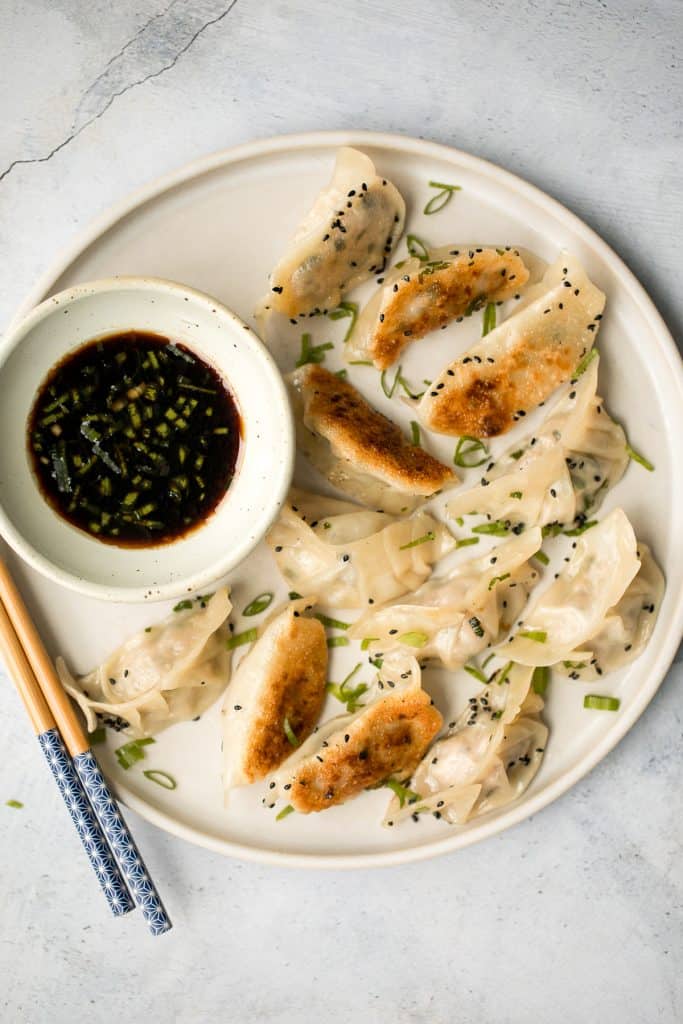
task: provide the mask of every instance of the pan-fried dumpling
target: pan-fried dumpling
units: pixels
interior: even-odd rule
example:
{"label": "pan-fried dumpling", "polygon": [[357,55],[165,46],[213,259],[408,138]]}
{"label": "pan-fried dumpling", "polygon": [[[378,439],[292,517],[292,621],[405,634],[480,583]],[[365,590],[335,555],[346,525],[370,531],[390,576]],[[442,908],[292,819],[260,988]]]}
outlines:
{"label": "pan-fried dumpling", "polygon": [[473,513],[488,514],[506,523],[525,526],[555,524],[566,526],[580,524],[597,509],[607,490],[620,480],[629,462],[624,431],[606,412],[602,399],[596,395],[599,359],[596,355],[583,374],[568,384],[550,413],[535,433],[513,447],[488,469],[477,486],[453,496],[447,507],[448,515],[455,517]]}
{"label": "pan-fried dumpling", "polygon": [[640,561],[640,568],[617,604],[608,610],[600,628],[585,644],[590,648],[589,656],[578,652],[554,665],[553,669],[571,678],[586,681],[594,680],[607,673],[614,671],[633,660],[643,651],[653,632],[665,587],[664,578],[647,545],[639,542],[637,554]]}
{"label": "pan-fried dumpling", "polygon": [[173,612],[159,624],[136,633],[96,669],[77,679],[72,676],[62,658],[57,658],[57,668],[63,685],[85,713],[88,730],[93,731],[98,726],[98,717],[104,720],[120,720],[120,726],[126,724],[135,737],[151,736],[174,723],[194,718],[211,705],[227,685],[230,673],[230,653],[225,645],[228,635],[226,623],[231,610],[227,588],[220,588],[211,598],[197,598],[191,609]]}
{"label": "pan-fried dumpling", "polygon": [[[589,280],[585,272],[574,258],[565,253],[545,273],[542,283],[529,290],[526,304],[442,371],[426,392],[417,406],[418,420],[429,429],[446,435],[467,435],[479,438],[500,435],[547,398],[559,385],[569,380],[580,361],[593,346],[606,297]],[[531,302],[530,293],[538,296]]]}
{"label": "pan-fried dumpling", "polygon": [[266,538],[274,554],[279,569],[289,586],[299,593],[316,593],[320,602],[337,608],[356,608],[382,604],[416,588],[428,577],[435,562],[454,547],[453,538],[445,527],[427,513],[419,512],[408,518],[398,519],[385,513],[366,510],[347,502],[295,490]]}
{"label": "pan-fried dumpling", "polygon": [[611,609],[618,604],[640,567],[635,534],[629,521],[622,509],[615,509],[602,521],[579,537],[569,562],[554,582],[525,612],[522,625],[502,650],[503,656],[526,665],[547,666],[562,661],[590,660],[591,639],[599,634]]}
{"label": "pan-fried dumpling", "polygon": [[339,716],[323,724],[280,768],[269,796],[273,800],[281,798],[302,814],[320,811],[344,802],[391,777],[405,778],[411,774],[442,725],[442,717],[420,685],[420,668],[414,658],[387,659],[381,670],[376,686],[368,691],[366,704],[352,714]]}
{"label": "pan-fried dumpling", "polygon": [[320,714],[325,697],[328,655],[325,631],[321,622],[303,613],[312,607],[311,599],[299,599],[291,602],[266,623],[254,645],[239,664],[224,698],[222,711],[223,722],[224,785],[226,790],[254,782],[273,772],[292,752],[291,734],[301,743],[311,734]]}
{"label": "pan-fried dumpling", "polygon": [[271,274],[269,295],[263,300],[262,311],[273,310],[291,318],[334,309],[347,291],[373,274],[381,272],[394,245],[402,233],[405,216],[405,203],[395,186],[377,174],[373,163],[368,156],[350,147],[342,147],[338,152],[333,176],[329,186],[321,192],[312,208],[297,230],[288,250]]}
{"label": "pan-fried dumpling", "polygon": [[422,499],[457,481],[455,473],[420,447],[409,443],[398,426],[370,406],[353,386],[319,365],[307,364],[289,376],[297,429],[297,446],[335,487],[367,506],[393,513],[412,511]]}
{"label": "pan-fried dumpling", "polygon": [[349,635],[354,638],[373,639],[368,646],[371,656],[377,656],[398,648],[405,652],[410,648],[419,650],[419,658],[436,657],[449,669],[455,669],[486,647],[499,642],[516,620],[539,576],[528,561],[542,544],[541,530],[536,528],[504,542],[482,556],[461,562],[446,576],[432,578],[406,600],[366,612],[351,628]]}
{"label": "pan-fried dumpling", "polygon": [[546,745],[548,730],[539,717],[544,701],[530,689],[532,669],[514,664],[507,672],[503,683],[490,686],[472,698],[447,735],[428,750],[404,792],[392,798],[385,817],[384,825],[391,826],[416,813],[431,813],[453,824],[460,824],[514,801],[525,791],[538,771]]}
{"label": "pan-fried dumpling", "polygon": [[372,359],[377,369],[386,369],[394,363],[405,346],[457,318],[463,318],[489,301],[502,301],[522,291],[530,274],[518,249],[445,246],[429,251],[427,261],[412,257],[390,271],[385,277],[383,286],[364,308],[345,348],[347,359]]}

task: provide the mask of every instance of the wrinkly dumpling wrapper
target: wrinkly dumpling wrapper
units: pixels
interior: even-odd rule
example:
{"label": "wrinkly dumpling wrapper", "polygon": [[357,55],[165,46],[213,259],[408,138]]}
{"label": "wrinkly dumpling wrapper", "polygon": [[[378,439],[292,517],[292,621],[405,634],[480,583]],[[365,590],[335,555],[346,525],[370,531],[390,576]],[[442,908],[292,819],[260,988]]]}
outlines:
{"label": "wrinkly dumpling wrapper", "polygon": [[261,315],[271,310],[291,318],[334,309],[346,292],[375,273],[381,272],[394,245],[402,233],[405,219],[405,203],[395,186],[377,174],[373,162],[364,154],[350,147],[342,147],[338,152],[333,176],[329,186],[321,192],[311,210],[299,227],[286,253],[270,275],[270,289],[259,310]]}
{"label": "wrinkly dumpling wrapper", "polygon": [[[571,674],[574,663],[587,662],[583,678],[594,678],[610,667],[625,663],[642,649],[654,625],[655,613],[663,588],[661,576],[646,547],[639,548],[632,526],[622,509],[615,509],[602,521],[579,537],[570,559],[559,576],[525,613],[522,626],[502,649],[503,656],[526,665],[563,667]],[[614,640],[619,648],[623,637],[625,647],[631,642],[631,650],[612,650]],[[605,668],[599,664],[595,651],[599,648],[605,660]],[[644,559],[644,574],[639,578],[641,563],[638,551]],[[654,610],[643,615],[645,603]]]}
{"label": "wrinkly dumpling wrapper", "polygon": [[365,694],[365,704],[352,714],[342,715],[327,721],[283,764],[274,779],[276,785],[268,792],[271,800],[283,799],[300,813],[318,812],[344,802],[391,777],[405,778],[411,774],[442,725],[442,718],[429,696],[421,687],[419,666],[414,658],[398,657],[385,661],[375,685]]}
{"label": "wrinkly dumpling wrapper", "polygon": [[368,646],[371,656],[379,656],[395,649],[417,649],[420,658],[437,657],[448,669],[455,669],[488,646],[499,642],[509,630],[526,602],[528,594],[540,575],[528,562],[542,544],[541,530],[536,528],[502,543],[484,555],[461,562],[446,577],[433,577],[406,600],[366,612],[351,628],[349,636],[359,639],[373,639]]}
{"label": "wrinkly dumpling wrapper", "polygon": [[461,716],[453,723],[447,736],[436,743],[428,750],[408,785],[409,793],[394,797],[386,812],[384,824],[392,827],[414,814],[432,813],[452,824],[460,824],[514,801],[526,790],[540,767],[549,731],[539,717],[544,701],[530,689],[533,669],[516,665],[510,668],[503,683],[490,686],[471,698]]}
{"label": "wrinkly dumpling wrapper", "polygon": [[255,782],[276,770],[293,750],[285,729],[284,721],[299,742],[305,741],[312,732],[320,715],[325,696],[328,656],[325,629],[319,620],[303,614],[312,607],[312,599],[300,599],[291,602],[261,627],[256,642],[239,664],[225,695],[222,709],[224,772],[225,790]]}
{"label": "wrinkly dumpling wrapper", "polygon": [[315,593],[321,603],[333,607],[350,609],[382,604],[416,588],[429,576],[435,562],[455,546],[449,530],[427,513],[419,512],[408,518],[398,519],[385,513],[366,510],[352,504],[294,489],[266,539],[273,552],[279,569],[289,586],[298,593]]}
{"label": "wrinkly dumpling wrapper", "polygon": [[456,517],[468,514],[489,514],[498,520],[517,525],[532,526],[580,524],[597,509],[607,490],[621,479],[628,464],[627,443],[623,429],[606,412],[603,400],[596,394],[599,360],[596,355],[581,376],[568,384],[551,411],[535,433],[506,452],[484,475],[475,487],[453,496],[447,506],[448,516]]}
{"label": "wrinkly dumpling wrapper", "polygon": [[191,609],[173,612],[159,624],[132,636],[96,669],[77,679],[71,675],[63,659],[57,658],[57,669],[63,685],[85,714],[88,730],[92,731],[98,726],[98,718],[123,720],[135,737],[152,736],[173,723],[193,719],[211,705],[225,688],[229,680],[231,655],[225,644],[228,638],[227,621],[231,608],[228,588],[220,588],[210,599],[196,602]]}
{"label": "wrinkly dumpling wrapper", "polygon": [[500,435],[543,401],[561,384],[569,380],[578,365],[594,343],[605,302],[605,295],[591,283],[579,262],[564,252],[557,262],[548,268],[541,283],[530,289],[515,312],[474,346],[444,369],[427,390],[416,408],[418,419],[427,428],[446,435],[467,435],[479,438]]}
{"label": "wrinkly dumpling wrapper", "polygon": [[371,407],[353,386],[319,365],[308,364],[288,376],[297,426],[297,446],[334,486],[366,506],[391,513],[409,513],[425,498],[458,481],[455,473],[419,446],[410,443],[398,426]]}
{"label": "wrinkly dumpling wrapper", "polygon": [[382,287],[365,306],[345,347],[346,358],[350,360],[371,359],[379,370],[386,369],[395,362],[406,345],[455,320],[469,315],[488,301],[502,301],[522,291],[529,278],[529,272],[518,249],[445,246],[428,251],[428,260],[411,257],[392,269],[385,277]]}

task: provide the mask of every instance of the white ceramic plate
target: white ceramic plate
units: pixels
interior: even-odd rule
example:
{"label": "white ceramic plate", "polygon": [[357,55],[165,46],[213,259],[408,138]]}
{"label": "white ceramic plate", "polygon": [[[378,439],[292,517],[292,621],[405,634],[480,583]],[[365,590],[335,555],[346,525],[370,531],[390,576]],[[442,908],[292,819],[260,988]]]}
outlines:
{"label": "white ceramic plate", "polygon": [[[218,706],[198,720],[171,728],[149,749],[145,767],[164,769],[178,778],[178,789],[170,793],[148,782],[136,768],[123,773],[113,757],[114,740],[97,752],[120,797],[148,819],[170,832],[220,852],[266,862],[315,867],[384,865],[423,858],[470,844],[519,822],[562,794],[596,764],[633,725],[657,689],[676,651],[683,621],[683,545],[679,525],[683,520],[683,478],[675,455],[683,430],[683,379],[680,358],[669,333],[645,292],[617,256],[582,222],[538,190],[490,164],[453,149],[403,137],[372,133],[338,132],[285,137],[247,145],[203,159],[147,187],[100,220],[54,268],[25,303],[20,314],[46,296],[78,282],[114,274],[153,275],[180,281],[216,296],[247,321],[266,286],[267,275],[299,221],[330,176],[337,146],[350,143],[366,151],[407,198],[407,228],[432,244],[479,241],[527,246],[549,260],[564,246],[573,251],[608,297],[599,343],[601,354],[600,389],[612,414],[626,424],[632,444],[657,463],[653,474],[634,464],[609,495],[601,514],[619,504],[625,508],[640,538],[650,544],[667,577],[667,592],[651,644],[639,660],[597,685],[554,679],[549,689],[545,717],[552,731],[542,769],[521,801],[459,830],[430,818],[387,831],[379,825],[389,793],[380,789],[320,815],[290,816],[279,823],[261,804],[263,786],[238,791],[225,810],[220,786],[220,739]],[[13,562],[53,652],[62,652],[77,671],[87,670],[126,635],[164,615],[165,607],[106,605],[66,591]],[[411,347],[402,359],[404,376],[416,383],[433,376],[453,354],[463,350],[480,332],[479,315]],[[284,598],[271,557],[262,545],[230,576],[237,613],[261,590],[274,589]],[[427,669],[423,679],[448,721],[477,686],[466,674]],[[350,378],[376,405],[407,425],[411,413],[398,400],[383,397],[375,370],[351,366]],[[431,218],[423,216],[430,178],[463,186],[444,210]],[[341,367],[341,341],[348,322],[310,321],[315,338],[337,341],[327,365]],[[301,328],[270,343],[282,370],[292,369],[298,351]],[[611,693],[622,698],[618,714],[583,710],[585,692]],[[329,677],[338,681],[362,657],[356,648],[334,649]],[[431,450],[449,460],[454,446],[450,439],[433,439]],[[361,301],[377,286],[370,282],[358,291]],[[493,445],[494,453],[512,442],[508,436]],[[299,481],[314,481],[300,466]],[[341,710],[331,699],[326,714]],[[244,628],[238,613],[234,628]],[[560,559],[562,538],[554,549]]]}

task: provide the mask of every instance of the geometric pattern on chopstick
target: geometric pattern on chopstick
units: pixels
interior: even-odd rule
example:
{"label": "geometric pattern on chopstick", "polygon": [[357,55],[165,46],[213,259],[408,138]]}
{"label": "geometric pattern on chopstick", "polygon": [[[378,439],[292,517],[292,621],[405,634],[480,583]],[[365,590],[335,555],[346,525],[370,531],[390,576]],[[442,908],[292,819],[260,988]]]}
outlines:
{"label": "geometric pattern on chopstick", "polygon": [[138,849],[117,807],[92,751],[89,750],[74,757],[73,764],[95,810],[103,830],[120,866],[135,901],[140,908],[153,935],[160,935],[170,930],[172,925],[157,891],[147,871]]}
{"label": "geometric pattern on chopstick", "polygon": [[66,805],[76,830],[114,915],[119,916],[134,909],[133,902],[92,807],[89,802],[74,766],[57,729],[53,728],[37,735],[48,764]]}

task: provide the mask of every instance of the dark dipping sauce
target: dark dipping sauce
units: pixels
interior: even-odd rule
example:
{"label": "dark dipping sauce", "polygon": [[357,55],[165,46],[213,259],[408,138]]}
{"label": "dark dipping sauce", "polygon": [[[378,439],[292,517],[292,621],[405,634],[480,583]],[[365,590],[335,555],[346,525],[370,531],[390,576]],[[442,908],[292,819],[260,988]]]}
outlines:
{"label": "dark dipping sauce", "polygon": [[210,515],[225,494],[235,474],[240,445],[241,426],[237,405],[218,374],[185,346],[155,334],[131,331],[88,342],[53,368],[39,390],[28,422],[28,451],[45,499],[63,518],[102,541],[123,546],[154,546],[174,540],[195,528]]}

